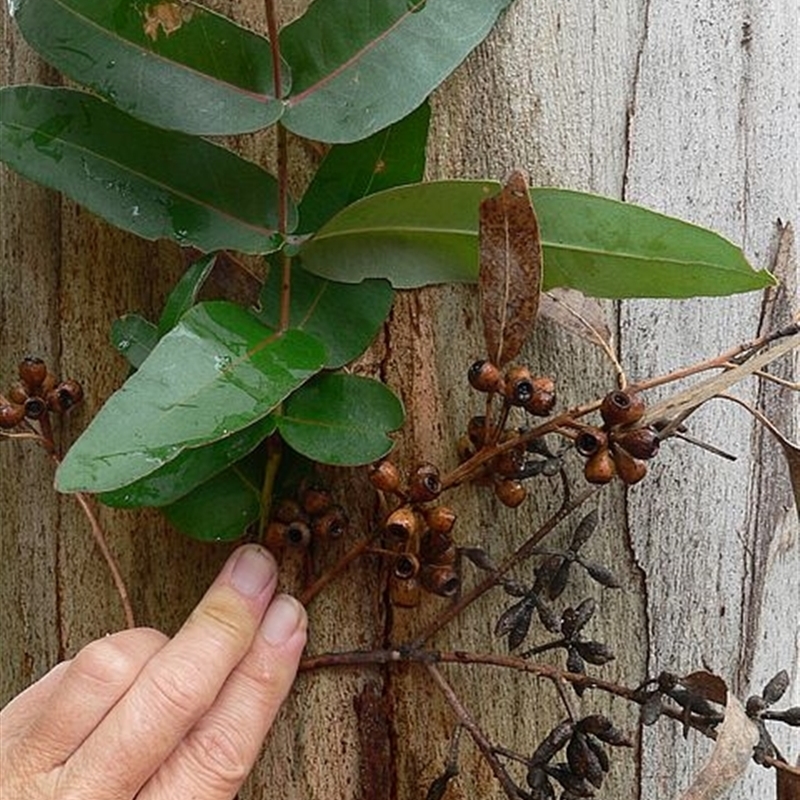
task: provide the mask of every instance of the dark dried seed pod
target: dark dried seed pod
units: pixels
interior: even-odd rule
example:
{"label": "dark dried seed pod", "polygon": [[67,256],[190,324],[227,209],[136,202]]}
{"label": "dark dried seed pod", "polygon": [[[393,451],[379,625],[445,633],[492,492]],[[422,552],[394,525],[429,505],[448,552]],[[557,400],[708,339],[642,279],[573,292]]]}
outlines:
{"label": "dark dried seed pod", "polygon": [[9,401],[14,404],[23,405],[30,395],[25,384],[21,381],[14,381],[9,388],[7,395]]}
{"label": "dark dried seed pod", "polygon": [[518,507],[526,498],[527,492],[523,484],[518,481],[510,479],[505,479],[496,482],[494,486],[496,496],[506,506],[512,508]]}
{"label": "dark dried seed pod", "polygon": [[15,427],[22,422],[26,415],[26,410],[24,405],[13,403],[0,405],[0,428],[5,429],[10,429]]}
{"label": "dark dried seed pod", "polygon": [[505,390],[504,392],[507,403],[514,406],[524,407],[533,398],[534,390],[533,380],[529,368],[522,366],[512,366],[507,371],[505,377]]}
{"label": "dark dried seed pod", "polygon": [[42,398],[37,396],[30,396],[25,402],[24,407],[25,415],[28,419],[37,420],[41,418],[46,413],[48,409],[46,401]]}
{"label": "dark dried seed pod", "polygon": [[580,730],[576,730],[570,739],[566,751],[567,762],[574,775],[587,779],[596,789],[601,787],[604,775],[601,764],[597,756],[588,743],[587,738]]}
{"label": "dark dried seed pod", "polygon": [[47,374],[47,368],[45,362],[40,358],[33,356],[27,356],[18,364],[18,372],[20,380],[24,383],[30,393],[32,394],[37,392],[41,386]]}
{"label": "dark dried seed pod", "polygon": [[573,643],[574,647],[581,657],[585,661],[598,666],[603,665],[615,659],[615,655],[612,649],[603,643],[592,641],[577,641]]}
{"label": "dark dried seed pod", "polygon": [[570,550],[576,552],[587,542],[596,529],[599,519],[597,510],[593,509],[584,516],[576,527],[570,543]]}
{"label": "dark dried seed pod", "polygon": [[274,513],[274,517],[277,521],[288,524],[298,519],[302,518],[303,513],[300,505],[296,500],[289,498],[285,498],[280,500],[275,509]]}
{"label": "dark dried seed pod", "polygon": [[300,500],[304,512],[310,516],[318,516],[323,514],[329,510],[333,504],[331,495],[328,491],[322,488],[314,486],[310,486],[303,491]]}
{"label": "dark dried seed pod", "polygon": [[533,393],[531,397],[524,407],[527,412],[535,416],[546,417],[551,413],[556,404],[555,384],[551,378],[544,376],[532,378]]}
{"label": "dark dried seed pod", "polygon": [[767,683],[762,692],[762,697],[767,705],[771,705],[776,702],[782,697],[789,685],[790,679],[787,670],[781,670]]}
{"label": "dark dried seed pod", "polygon": [[389,589],[391,604],[399,607],[410,608],[416,607],[419,603],[420,593],[420,587],[417,576],[407,579],[402,579],[392,576],[389,583]]}
{"label": "dark dried seed pod", "polygon": [[418,559],[412,553],[400,553],[394,562],[393,572],[396,578],[403,580],[407,580],[416,577],[420,569],[420,564]]}
{"label": "dark dried seed pod", "polygon": [[346,513],[342,507],[338,505],[333,505],[323,514],[317,517],[312,520],[312,531],[314,535],[323,539],[327,538],[334,539],[339,538],[347,532],[349,521]]}
{"label": "dark dried seed pod", "polygon": [[306,548],[310,544],[312,536],[311,530],[308,524],[302,520],[295,520],[287,525],[286,532],[286,542],[289,546],[299,548]]}
{"label": "dark dried seed pod", "polygon": [[658,452],[660,444],[660,436],[653,426],[648,426],[629,430],[617,431],[612,438],[619,446],[623,448],[633,457],[647,460],[653,458]]}
{"label": "dark dried seed pod", "polygon": [[478,547],[463,547],[459,549],[460,553],[474,564],[478,568],[485,571],[491,571],[495,570],[496,566],[485,549]]}
{"label": "dark dried seed pod", "polygon": [[55,413],[63,413],[80,403],[83,399],[83,391],[81,386],[76,380],[68,379],[59,384],[46,395],[48,408]]}
{"label": "dark dried seed pod", "polygon": [[557,764],[546,768],[547,773],[557,780],[572,797],[583,798],[590,798],[595,796],[592,787],[586,779],[575,775],[566,764]]}
{"label": "dark dried seed pod", "polygon": [[605,424],[610,427],[622,425],[632,425],[641,419],[645,411],[645,405],[641,396],[633,392],[618,389],[607,394],[600,405],[600,414]]}
{"label": "dark dried seed pod", "polygon": [[602,744],[593,736],[589,734],[586,734],[586,740],[587,744],[592,750],[597,758],[603,772],[608,773],[610,769],[610,762],[608,754]]}
{"label": "dark dried seed pod", "polygon": [[559,617],[553,609],[544,602],[539,601],[536,605],[539,618],[545,629],[552,633],[557,634],[561,632],[561,622]]}
{"label": "dark dried seed pod", "polygon": [[478,391],[487,393],[504,392],[504,377],[502,372],[499,367],[487,360],[478,360],[471,365],[468,371],[468,379],[471,386]]}
{"label": "dark dried seed pod", "polygon": [[392,538],[400,542],[407,542],[414,541],[418,542],[421,531],[421,521],[419,517],[411,507],[406,505],[398,508],[390,514],[385,523],[385,531]]}
{"label": "dark dried seed pod", "polygon": [[575,727],[574,723],[569,720],[564,720],[554,727],[541,742],[534,752],[529,760],[530,766],[541,766],[549,762],[564,746],[570,739],[574,731]]}
{"label": "dark dried seed pod", "polygon": [[391,461],[383,460],[372,466],[369,473],[369,478],[374,487],[381,491],[392,494],[398,494],[401,490],[402,480],[401,475],[398,469]]}
{"label": "dark dried seed pod", "polygon": [[571,638],[581,630],[590,620],[596,609],[596,604],[593,599],[589,598],[580,604],[577,608],[567,607],[562,611],[561,624],[561,631],[566,638]]}
{"label": "dark dried seed pod", "polygon": [[527,773],[526,779],[529,787],[532,791],[530,795],[531,800],[555,800],[555,792],[544,769],[539,766],[530,766]]}
{"label": "dark dried seed pod", "polygon": [[440,596],[447,597],[452,597],[460,590],[460,579],[457,572],[453,567],[448,565],[436,566],[425,565],[420,571],[419,577],[421,585],[427,590]]}
{"label": "dark dried seed pod", "polygon": [[586,428],[579,433],[575,441],[575,450],[583,457],[590,457],[607,447],[608,442],[606,434],[598,428]]}
{"label": "dark dried seed pod", "polygon": [[633,742],[606,717],[599,714],[593,714],[585,717],[578,721],[577,726],[582,732],[592,734],[602,741],[613,746],[633,747]]}
{"label": "dark dried seed pod", "polygon": [[[585,663],[574,647],[568,645],[567,650],[566,668],[568,672],[579,674],[585,674]],[[575,688],[576,693],[580,696],[584,692],[584,688],[576,685]]]}
{"label": "dark dried seed pod", "polygon": [[586,570],[590,577],[601,585],[607,588],[621,588],[622,584],[613,572],[603,565],[593,562],[580,560],[580,563]]}
{"label": "dark dried seed pod", "polygon": [[613,478],[616,472],[615,462],[610,452],[607,448],[603,448],[590,457],[584,466],[584,476],[587,481],[591,483],[601,485],[609,483]]}
{"label": "dark dried seed pod", "polygon": [[764,713],[764,718],[778,721],[793,727],[800,727],[800,706],[794,706],[781,711],[768,711]]}
{"label": "dark dried seed pod", "polygon": [[747,700],[745,706],[745,710],[748,717],[755,718],[759,717],[763,711],[767,709],[767,704],[763,698],[759,696],[750,696]]}
{"label": "dark dried seed pod", "polygon": [[426,510],[424,514],[426,522],[430,530],[439,533],[450,533],[454,526],[457,517],[455,513],[451,508],[439,505]]}
{"label": "dark dried seed pod", "polygon": [[662,701],[662,696],[660,692],[654,691],[648,695],[640,710],[640,721],[643,726],[648,726],[654,724],[660,717],[663,710]]}
{"label": "dark dried seed pod", "polygon": [[557,556],[550,557],[561,561],[547,587],[547,596],[551,601],[555,600],[562,594],[566,587],[568,582],[571,569],[571,561]]}
{"label": "dark dried seed pod", "polygon": [[638,483],[646,476],[647,470],[647,464],[642,460],[634,457],[625,450],[613,444],[611,446],[612,456],[617,474],[624,484],[629,486]]}
{"label": "dark dried seed pod", "polygon": [[434,464],[424,463],[416,467],[409,479],[408,490],[409,499],[413,502],[417,503],[426,502],[436,499],[441,492],[442,488],[439,470]]}

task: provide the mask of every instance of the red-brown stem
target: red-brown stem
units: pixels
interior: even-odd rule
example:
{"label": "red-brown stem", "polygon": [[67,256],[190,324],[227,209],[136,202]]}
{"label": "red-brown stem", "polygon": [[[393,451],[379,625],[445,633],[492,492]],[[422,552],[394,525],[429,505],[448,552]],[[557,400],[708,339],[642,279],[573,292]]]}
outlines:
{"label": "red-brown stem", "polygon": [[489,765],[509,800],[519,800],[520,796],[516,786],[503,765],[499,761],[490,742],[460,700],[440,671],[433,663],[426,663],[426,669],[443,694],[459,721],[467,730]]}
{"label": "red-brown stem", "polygon": [[377,537],[377,534],[361,539],[342,556],[331,568],[327,570],[315,581],[303,591],[298,600],[304,605],[307,605],[339,574],[353,561],[360,556],[367,552]]}
{"label": "red-brown stem", "polygon": [[502,578],[510,569],[523,561],[533,554],[537,544],[557,526],[594,494],[598,491],[598,486],[586,490],[573,500],[567,502],[554,514],[526,541],[482,581],[465,594],[456,602],[434,618],[407,648],[411,650],[418,649],[433,635],[457,616],[464,609],[490,589],[499,584]]}

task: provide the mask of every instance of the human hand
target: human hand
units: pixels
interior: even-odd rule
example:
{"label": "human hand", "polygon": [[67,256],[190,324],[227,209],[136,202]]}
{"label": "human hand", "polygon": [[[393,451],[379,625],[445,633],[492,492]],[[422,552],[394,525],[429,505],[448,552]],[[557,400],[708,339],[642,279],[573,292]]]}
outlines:
{"label": "human hand", "polygon": [[306,639],[306,612],[295,599],[282,595],[274,597],[278,569],[271,555],[254,544],[237,549],[183,627],[172,639],[153,629],[140,628],[122,631],[86,645],[71,661],[62,662],[0,711],[0,796],[5,800],[174,800],[181,798],[228,800],[233,797],[251,769],[263,741],[293,681]]}

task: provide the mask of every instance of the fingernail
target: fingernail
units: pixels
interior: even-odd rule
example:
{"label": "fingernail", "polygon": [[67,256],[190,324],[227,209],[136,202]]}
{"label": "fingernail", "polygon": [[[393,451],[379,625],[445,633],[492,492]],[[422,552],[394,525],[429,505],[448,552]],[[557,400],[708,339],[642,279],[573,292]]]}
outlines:
{"label": "fingernail", "polygon": [[303,608],[298,601],[287,595],[278,595],[268,609],[262,622],[261,629],[262,636],[271,644],[278,645],[285,643],[297,629],[304,614]]}
{"label": "fingernail", "polygon": [[247,547],[241,551],[233,567],[231,574],[231,585],[242,594],[249,596],[257,595],[266,588],[275,577],[277,570],[274,559],[263,549],[256,547]]}

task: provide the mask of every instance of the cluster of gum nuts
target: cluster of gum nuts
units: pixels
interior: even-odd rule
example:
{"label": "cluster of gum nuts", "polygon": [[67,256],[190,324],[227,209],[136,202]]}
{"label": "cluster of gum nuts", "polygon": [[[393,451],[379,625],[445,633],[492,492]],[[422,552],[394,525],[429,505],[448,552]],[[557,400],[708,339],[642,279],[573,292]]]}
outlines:
{"label": "cluster of gum nuts", "polygon": [[[556,403],[555,383],[549,376],[534,376],[527,367],[520,365],[509,366],[504,372],[489,360],[480,360],[473,363],[468,371],[468,380],[471,386],[479,392],[502,397],[506,412],[511,408],[520,408],[532,416],[545,417],[550,415]],[[492,485],[497,498],[505,505],[512,508],[519,506],[526,497],[527,491],[520,478],[525,477],[525,448],[504,451],[487,464],[478,482]],[[459,443],[459,454],[462,462],[467,460],[484,447],[505,441],[516,436],[518,432],[511,430],[499,431],[488,423],[485,416],[476,416],[469,421],[466,437]]]}
{"label": "cluster of gum nuts", "polygon": [[389,585],[391,601],[396,606],[413,607],[417,605],[422,590],[445,597],[455,596],[460,588],[460,578],[457,565],[457,549],[452,537],[456,516],[450,507],[433,503],[442,491],[439,469],[433,464],[423,463],[414,468],[404,481],[396,465],[385,459],[370,469],[370,482],[385,495],[393,495],[400,503],[386,518],[383,527],[383,538],[386,551],[392,560],[392,572]]}
{"label": "cluster of gum nuts", "polygon": [[332,496],[326,489],[316,486],[308,486],[301,489],[297,498],[284,498],[277,505],[266,530],[265,544],[277,557],[287,550],[306,550],[313,541],[324,541],[338,539],[348,531],[349,519],[343,507],[333,502]]}
{"label": "cluster of gum nuts", "polygon": [[584,475],[587,481],[596,484],[607,484],[617,475],[626,485],[635,484],[645,477],[647,470],[646,460],[653,458],[658,452],[660,441],[658,430],[651,426],[635,426],[645,414],[645,403],[639,394],[630,391],[616,390],[606,395],[601,403],[600,412],[603,422],[602,428],[584,426],[575,439],[575,447],[578,453],[587,459],[584,468]]}
{"label": "cluster of gum nuts", "polygon": [[62,414],[83,400],[83,391],[81,385],[73,379],[60,380],[50,372],[42,358],[27,356],[18,365],[18,380],[13,382],[9,388],[5,399],[0,405],[0,428],[10,429],[20,425],[24,420],[39,421],[49,412]]}

